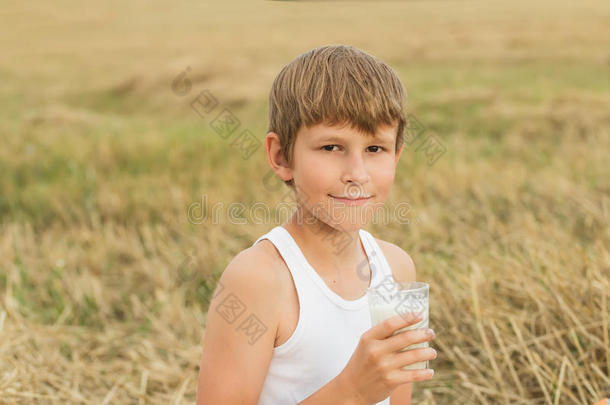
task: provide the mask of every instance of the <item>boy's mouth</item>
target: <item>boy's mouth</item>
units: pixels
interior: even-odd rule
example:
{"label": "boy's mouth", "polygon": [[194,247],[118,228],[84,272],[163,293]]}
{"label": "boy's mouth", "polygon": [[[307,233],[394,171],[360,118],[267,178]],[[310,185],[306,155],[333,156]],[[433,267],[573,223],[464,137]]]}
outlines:
{"label": "boy's mouth", "polygon": [[329,196],[338,201],[343,203],[347,205],[361,205],[372,198],[372,196],[356,197],[358,198],[348,197],[342,197],[336,196],[329,194]]}

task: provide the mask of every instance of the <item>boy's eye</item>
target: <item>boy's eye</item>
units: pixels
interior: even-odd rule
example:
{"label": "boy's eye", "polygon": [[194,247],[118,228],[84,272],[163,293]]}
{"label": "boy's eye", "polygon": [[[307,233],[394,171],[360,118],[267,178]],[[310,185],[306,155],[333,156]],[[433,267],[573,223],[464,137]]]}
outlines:
{"label": "boy's eye", "polygon": [[[321,148],[321,149],[325,149],[323,150],[331,152],[334,150],[332,148],[336,146],[338,147],[338,145],[326,145]],[[383,147],[375,145],[371,146],[368,147],[370,148],[378,148],[372,152],[374,152],[376,153],[380,151],[383,151],[384,149]],[[329,148],[331,149],[328,149]]]}
{"label": "boy's eye", "polygon": [[[333,147],[335,146],[339,146],[337,145],[326,145],[321,148],[322,149],[323,149],[327,151],[331,152]],[[331,148],[330,150],[325,148]]]}

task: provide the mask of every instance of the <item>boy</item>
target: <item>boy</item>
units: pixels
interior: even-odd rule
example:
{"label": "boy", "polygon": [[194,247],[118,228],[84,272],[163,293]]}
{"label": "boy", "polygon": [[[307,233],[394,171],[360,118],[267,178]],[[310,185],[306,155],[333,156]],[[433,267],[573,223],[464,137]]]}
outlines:
{"label": "boy", "polygon": [[[398,315],[371,328],[366,289],[388,277],[400,281],[415,281],[415,267],[409,255],[396,245],[375,238],[361,228],[370,220],[376,206],[383,205],[389,193],[403,146],[403,132],[406,124],[403,109],[405,95],[402,84],[392,69],[369,54],[350,46],[324,46],[302,54],[282,69],[274,81],[270,94],[269,128],[265,143],[269,163],[277,176],[293,189],[298,209],[285,223],[272,229],[235,257],[223,272],[208,311],[197,397],[197,405],[228,404],[276,405],[355,404],[407,405],[411,403],[412,382],[432,379],[433,370],[401,370],[402,366],[436,358],[436,352],[430,347],[398,352],[401,348],[434,338],[431,330],[415,329],[392,335],[395,331],[420,320]],[[246,332],[253,324],[263,331],[255,340]]]}

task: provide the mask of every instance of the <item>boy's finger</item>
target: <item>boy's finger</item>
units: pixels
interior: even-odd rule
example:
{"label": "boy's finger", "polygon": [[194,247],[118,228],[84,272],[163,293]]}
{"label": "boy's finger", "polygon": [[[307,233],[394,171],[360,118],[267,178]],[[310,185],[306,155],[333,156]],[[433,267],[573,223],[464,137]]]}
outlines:
{"label": "boy's finger", "polygon": [[376,325],[373,329],[374,331],[372,335],[374,339],[382,340],[392,335],[396,330],[410,325],[419,322],[422,318],[415,313],[406,313],[402,314],[396,315],[385,320]]}

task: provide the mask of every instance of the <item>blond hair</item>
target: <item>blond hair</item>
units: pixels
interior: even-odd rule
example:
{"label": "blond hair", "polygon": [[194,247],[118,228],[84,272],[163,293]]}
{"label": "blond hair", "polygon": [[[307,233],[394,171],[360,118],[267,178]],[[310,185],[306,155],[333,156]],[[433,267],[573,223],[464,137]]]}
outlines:
{"label": "blond hair", "polygon": [[[288,163],[292,165],[293,148],[298,130],[303,126],[310,127],[322,123],[331,126],[349,124],[357,130],[372,136],[380,125],[397,125],[396,153],[403,144],[406,119],[403,110],[406,94],[402,83],[392,68],[375,57],[352,46],[334,45],[315,48],[297,57],[282,69],[274,80],[269,97],[269,123],[267,132],[277,133],[280,140],[282,154]],[[284,182],[292,187],[292,179]]]}

